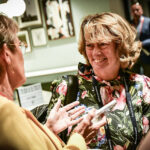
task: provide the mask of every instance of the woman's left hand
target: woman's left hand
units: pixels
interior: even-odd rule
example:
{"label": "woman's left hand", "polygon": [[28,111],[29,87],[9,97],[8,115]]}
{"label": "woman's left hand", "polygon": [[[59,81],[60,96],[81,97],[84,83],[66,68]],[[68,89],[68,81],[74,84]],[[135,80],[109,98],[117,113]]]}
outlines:
{"label": "woman's left hand", "polygon": [[[78,108],[74,108],[76,106],[80,104],[78,103],[80,102],[76,101],[61,108],[60,109],[61,101],[62,100],[58,100],[58,101],[55,105],[53,109],[51,111],[47,120],[46,125],[49,129],[50,129],[55,133],[57,134],[61,132],[70,126],[77,124],[83,119],[82,117],[78,118],[79,116],[85,112],[85,107],[83,106],[79,106]],[[73,107],[74,109],[72,109]],[[77,118],[79,119],[76,119]]]}
{"label": "woman's left hand", "polygon": [[97,122],[93,123],[92,120],[96,114],[94,113],[96,112],[95,109],[92,109],[92,111],[91,109],[87,115],[86,114],[83,120],[74,128],[73,132],[75,132],[81,134],[84,138],[87,145],[89,145],[94,137],[97,135],[99,129],[107,123],[106,118],[106,116],[104,116]]}

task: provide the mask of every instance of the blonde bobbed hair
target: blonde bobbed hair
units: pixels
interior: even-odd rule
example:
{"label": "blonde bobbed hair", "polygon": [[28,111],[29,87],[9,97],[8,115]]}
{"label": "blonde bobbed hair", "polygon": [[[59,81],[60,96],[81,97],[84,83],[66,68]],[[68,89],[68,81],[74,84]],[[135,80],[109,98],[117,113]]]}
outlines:
{"label": "blonde bobbed hair", "polygon": [[136,29],[132,26],[124,19],[120,16],[114,13],[110,13],[106,12],[106,13],[91,15],[85,17],[82,22],[80,29],[80,33],[78,45],[78,50],[85,58],[88,65],[89,63],[86,53],[85,46],[85,31],[89,36],[87,37],[89,37],[88,41],[91,42],[95,43],[100,42],[115,42],[116,44],[116,50],[118,50],[121,64],[121,68],[124,69],[126,68],[131,69],[137,60],[140,54],[141,48],[142,47],[141,42],[136,40]]}

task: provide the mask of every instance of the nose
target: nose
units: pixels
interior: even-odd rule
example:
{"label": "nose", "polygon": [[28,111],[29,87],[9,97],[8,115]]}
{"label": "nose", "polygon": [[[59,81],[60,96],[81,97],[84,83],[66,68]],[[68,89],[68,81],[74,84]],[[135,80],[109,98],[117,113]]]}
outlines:
{"label": "nose", "polygon": [[137,14],[139,12],[136,10],[135,9],[134,14]]}
{"label": "nose", "polygon": [[100,53],[102,53],[100,48],[98,44],[95,44],[94,46],[93,55],[97,55],[95,56],[100,55],[102,54]]}

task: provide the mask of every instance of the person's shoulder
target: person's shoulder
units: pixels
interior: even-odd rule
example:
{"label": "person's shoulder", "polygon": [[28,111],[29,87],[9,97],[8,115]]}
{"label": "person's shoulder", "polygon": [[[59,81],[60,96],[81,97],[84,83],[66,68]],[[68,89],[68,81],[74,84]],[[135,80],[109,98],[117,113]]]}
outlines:
{"label": "person's shoulder", "polygon": [[2,107],[9,106],[10,104],[11,107],[14,106],[14,103],[10,100],[3,96],[0,96],[0,109]]}
{"label": "person's shoulder", "polygon": [[78,82],[78,76],[76,75],[66,75],[62,76],[60,79],[54,80],[53,80],[50,86],[50,91],[55,92],[53,91],[57,91],[58,93],[59,89],[63,90],[61,89],[66,89],[66,91],[69,85],[69,87],[73,85],[74,85],[74,83]]}
{"label": "person's shoulder", "polygon": [[141,82],[142,83],[146,82],[150,82],[150,78],[144,75],[142,75],[135,73],[131,73],[130,76],[130,80],[137,82]]}
{"label": "person's shoulder", "polygon": [[64,83],[68,83],[70,80],[69,79],[79,78],[78,77],[77,75],[64,75],[60,78],[52,81],[51,85],[54,86],[58,86],[60,84],[66,82]]}
{"label": "person's shoulder", "polygon": [[2,96],[0,96],[0,114],[2,115],[3,114],[12,115],[14,113],[18,113],[18,110],[19,112],[21,108],[16,104],[12,101]]}
{"label": "person's shoulder", "polygon": [[150,21],[150,17],[143,16],[145,21]]}

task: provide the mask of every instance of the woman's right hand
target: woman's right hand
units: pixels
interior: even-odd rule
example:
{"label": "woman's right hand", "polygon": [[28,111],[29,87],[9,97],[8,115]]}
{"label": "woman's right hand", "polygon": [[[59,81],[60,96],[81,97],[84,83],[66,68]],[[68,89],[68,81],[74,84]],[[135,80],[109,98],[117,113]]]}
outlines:
{"label": "woman's right hand", "polygon": [[96,135],[100,127],[104,126],[107,122],[106,123],[106,118],[104,115],[101,120],[96,123],[92,124],[94,123],[91,122],[95,115],[96,110],[94,109],[92,109],[84,118],[74,129],[73,132],[75,132],[81,134],[84,138],[86,142],[87,145],[90,144],[90,143],[92,140]]}

